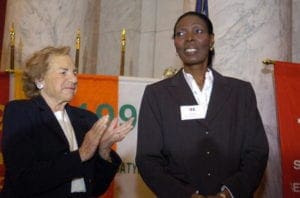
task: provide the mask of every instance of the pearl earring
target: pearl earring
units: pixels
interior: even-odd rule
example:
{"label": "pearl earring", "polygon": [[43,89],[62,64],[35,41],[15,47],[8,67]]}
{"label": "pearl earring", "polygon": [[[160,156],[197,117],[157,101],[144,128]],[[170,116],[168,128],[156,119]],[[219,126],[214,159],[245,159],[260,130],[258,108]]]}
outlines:
{"label": "pearl earring", "polygon": [[44,85],[41,83],[36,83],[36,87],[40,90],[44,88]]}

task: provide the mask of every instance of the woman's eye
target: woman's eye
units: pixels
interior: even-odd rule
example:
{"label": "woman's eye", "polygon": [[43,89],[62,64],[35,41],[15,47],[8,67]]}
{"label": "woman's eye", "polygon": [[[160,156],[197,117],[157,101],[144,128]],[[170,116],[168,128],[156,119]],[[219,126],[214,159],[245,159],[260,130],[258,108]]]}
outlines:
{"label": "woman's eye", "polygon": [[184,36],[184,32],[183,32],[179,31],[181,32],[176,32],[175,35],[176,37],[180,37]]}
{"label": "woman's eye", "polygon": [[204,31],[201,29],[197,29],[194,31],[198,34],[202,34]]}

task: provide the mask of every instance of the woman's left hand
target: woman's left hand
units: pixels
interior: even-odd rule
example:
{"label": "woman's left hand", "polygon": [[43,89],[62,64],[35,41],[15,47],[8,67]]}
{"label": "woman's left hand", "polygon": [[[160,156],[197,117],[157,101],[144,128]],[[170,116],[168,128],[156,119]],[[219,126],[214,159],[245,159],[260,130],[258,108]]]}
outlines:
{"label": "woman's left hand", "polygon": [[108,161],[111,161],[110,156],[111,146],[115,143],[120,141],[124,139],[127,134],[131,131],[133,127],[132,123],[134,119],[135,118],[130,118],[129,120],[124,123],[119,125],[118,122],[118,118],[114,118],[111,122],[109,126],[104,133],[101,139],[100,140],[98,151],[100,156],[104,159]]}

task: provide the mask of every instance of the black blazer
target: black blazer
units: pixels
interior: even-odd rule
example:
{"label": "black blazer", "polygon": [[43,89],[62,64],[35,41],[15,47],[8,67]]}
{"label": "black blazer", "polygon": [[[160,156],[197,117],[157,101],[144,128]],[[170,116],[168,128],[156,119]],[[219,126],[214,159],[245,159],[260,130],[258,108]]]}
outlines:
{"label": "black blazer", "polygon": [[[2,145],[5,167],[6,169],[4,186],[2,194],[3,197],[16,198],[22,197],[31,198],[61,198],[72,197],[70,193],[71,189],[71,179],[83,177],[87,188],[87,193],[79,193],[81,197],[92,197],[104,193],[109,186],[121,162],[119,156],[114,152],[111,153],[113,164],[104,160],[97,154],[89,161],[82,163],[78,151],[70,152],[68,142],[54,114],[41,96],[28,100],[18,100],[10,102],[5,108],[3,122],[3,140]],[[97,119],[96,115],[86,110],[66,105],[66,110],[73,126],[79,147],[82,143],[86,132],[90,129]]]}
{"label": "black blazer", "polygon": [[180,105],[196,105],[197,103],[185,79],[181,70],[174,77],[166,79],[146,87],[142,101],[139,115],[138,138],[136,162],[141,175],[145,182],[158,197],[176,197],[181,198],[190,197],[197,190],[204,195],[215,194],[220,191],[223,185],[227,186],[236,198],[240,197],[244,198],[251,197],[259,184],[265,169],[268,157],[268,143],[262,122],[257,107],[255,93],[250,83],[223,76],[213,70],[214,79],[212,92],[205,119],[181,120],[180,115]]}

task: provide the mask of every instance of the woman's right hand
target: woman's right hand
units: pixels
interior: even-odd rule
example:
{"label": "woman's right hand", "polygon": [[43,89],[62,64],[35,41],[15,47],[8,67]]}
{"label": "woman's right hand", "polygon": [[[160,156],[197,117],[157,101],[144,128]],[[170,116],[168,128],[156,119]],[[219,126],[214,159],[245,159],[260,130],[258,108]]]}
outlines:
{"label": "woman's right hand", "polygon": [[107,129],[101,139],[100,139],[98,152],[100,156],[104,159],[108,161],[111,161],[110,156],[111,146],[116,143],[119,142],[124,139],[127,134],[132,130],[133,126],[132,124],[134,120],[133,116],[132,118],[129,119],[129,120],[122,124],[118,124],[118,118],[114,118]]}
{"label": "woman's right hand", "polygon": [[79,154],[82,162],[86,161],[92,158],[92,157],[97,149],[98,148],[99,142],[105,131],[107,127],[107,124],[109,120],[109,116],[107,115],[104,116],[96,122],[94,124],[90,130],[86,133],[82,144],[79,149]]}

